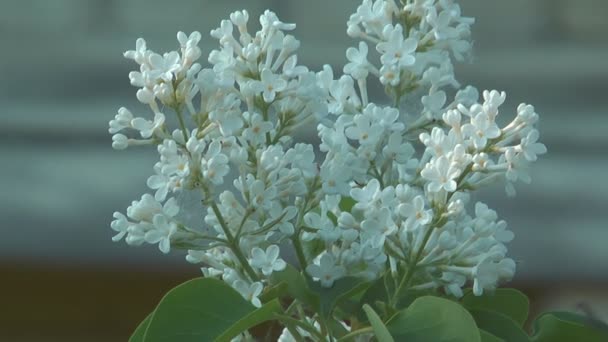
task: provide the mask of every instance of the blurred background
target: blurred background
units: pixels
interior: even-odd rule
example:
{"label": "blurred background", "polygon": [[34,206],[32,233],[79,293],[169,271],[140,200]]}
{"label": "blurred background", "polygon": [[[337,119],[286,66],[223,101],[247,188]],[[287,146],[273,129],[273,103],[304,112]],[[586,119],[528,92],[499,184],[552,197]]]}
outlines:
{"label": "blurred background", "polygon": [[[185,280],[200,275],[197,267],[186,263],[180,253],[163,257],[156,247],[132,248],[123,243],[112,243],[109,225],[113,211],[122,211],[145,191],[145,182],[157,157],[153,149],[113,152],[106,124],[121,106],[144,110],[135,100],[135,89],[130,86],[127,75],[136,65],[121,57],[123,51],[134,48],[137,37],[145,37],[150,48],[160,52],[177,48],[175,32],[199,30],[204,36],[202,47],[205,56],[217,43],[206,34],[233,11],[245,7],[254,19],[266,8],[274,9],[283,21],[297,23],[295,34],[302,44],[298,61],[318,71],[324,62],[341,71],[346,47],[356,45],[345,35],[345,23],[360,1],[352,0],[184,0],[177,2],[157,0],[2,0],[0,4],[0,266],[0,341],[125,341],[138,322],[151,310],[166,291]],[[464,84],[507,91],[508,102],[502,115],[509,116],[520,101],[534,104],[541,116],[541,138],[550,151],[532,168],[533,184],[519,185],[517,198],[507,198],[501,185],[479,195],[507,221],[517,237],[510,245],[511,256],[520,262],[513,284],[532,297],[533,310],[557,308],[584,312],[608,320],[608,100],[608,2],[603,0],[521,0],[499,1],[460,0],[465,15],[477,17],[473,30],[475,49],[472,64],[457,65],[457,78]],[[312,130],[301,138],[314,142]]]}

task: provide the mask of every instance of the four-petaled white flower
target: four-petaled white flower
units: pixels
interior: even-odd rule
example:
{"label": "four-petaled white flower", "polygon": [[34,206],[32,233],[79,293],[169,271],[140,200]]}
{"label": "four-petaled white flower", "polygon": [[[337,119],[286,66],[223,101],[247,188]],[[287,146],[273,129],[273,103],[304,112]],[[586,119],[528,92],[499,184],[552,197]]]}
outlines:
{"label": "four-petaled white flower", "polygon": [[494,121],[490,118],[486,112],[478,112],[476,116],[471,117],[471,123],[463,125],[462,129],[463,133],[472,138],[474,147],[478,149],[482,149],[486,146],[488,139],[492,139],[497,138],[501,135],[501,130]]}
{"label": "four-petaled white flower", "polygon": [[141,138],[149,138],[153,136],[157,132],[162,129],[165,122],[165,118],[164,114],[160,113],[156,113],[153,121],[149,121],[139,117],[132,120],[131,123],[132,128],[140,131]]}
{"label": "four-petaled white flower", "polygon": [[349,61],[349,63],[345,65],[343,69],[344,73],[352,75],[353,78],[358,80],[360,79],[364,79],[368,76],[369,72],[370,65],[367,59],[368,51],[368,47],[365,42],[361,41],[359,44],[359,48],[357,49],[353,47],[348,48],[346,52],[346,56]]}
{"label": "four-petaled white flower", "polygon": [[544,144],[538,142],[539,134],[538,130],[532,128],[525,137],[521,139],[521,143],[520,145],[521,151],[524,157],[529,161],[537,161],[537,156],[543,154],[547,152],[547,150]]}
{"label": "four-petaled white flower", "polygon": [[515,269],[515,262],[511,259],[503,259],[497,263],[489,258],[486,258],[472,269],[472,275],[474,280],[473,287],[473,293],[478,296],[481,296],[485,290],[494,290],[499,279],[504,279],[508,280],[513,276]]}
{"label": "four-petaled white flower", "polygon": [[286,262],[279,257],[280,247],[276,245],[271,245],[264,251],[257,247],[253,248],[251,252],[252,257],[250,262],[251,266],[255,268],[260,269],[265,276],[269,276],[276,271],[282,271],[286,266]]}
{"label": "four-petaled white flower", "polygon": [[462,171],[457,166],[452,164],[450,160],[445,156],[442,156],[427,164],[421,172],[422,177],[423,177],[429,181],[427,188],[429,192],[438,192],[442,190],[449,192],[454,192],[457,188],[457,183],[454,179],[460,175]]}
{"label": "four-petaled white flower", "polygon": [[414,64],[416,60],[414,54],[418,45],[417,39],[410,37],[404,40],[403,31],[403,27],[399,24],[392,26],[387,26],[384,28],[383,35],[386,39],[386,41],[382,42],[377,45],[377,50],[382,54],[381,61],[384,65],[396,65],[400,68],[410,66]]}
{"label": "four-petaled white flower", "polygon": [[270,132],[273,127],[272,123],[264,120],[260,114],[254,113],[251,117],[248,127],[244,130],[243,135],[244,138],[255,144],[262,143],[266,137],[266,133]]}
{"label": "four-petaled white flower", "polygon": [[401,215],[406,218],[405,224],[407,229],[411,231],[416,229],[429,223],[432,217],[432,210],[425,210],[425,205],[423,196],[416,196],[411,203],[406,203],[400,204],[398,210]]}
{"label": "four-petaled white flower", "polygon": [[260,308],[262,304],[259,297],[262,292],[263,288],[263,284],[259,282],[255,282],[251,284],[248,284],[244,281],[239,279],[234,282],[233,286],[247,301],[251,302],[254,306]]}
{"label": "four-petaled white flower", "polygon": [[320,258],[319,263],[310,264],[306,269],[306,271],[311,277],[319,279],[320,282],[323,287],[331,287],[335,281],[341,278],[345,275],[345,271],[344,267],[340,265],[336,265],[334,256],[328,253],[324,253]]}
{"label": "four-petaled white flower", "polygon": [[356,115],[353,120],[355,125],[347,128],[345,132],[347,137],[354,140],[358,140],[360,144],[365,145],[371,144],[375,144],[377,141],[381,132],[382,132],[378,124],[372,121],[371,117],[367,115]]}
{"label": "four-petaled white flower", "polygon": [[260,81],[259,86],[263,94],[263,98],[266,103],[270,103],[273,102],[276,96],[276,93],[283,91],[287,86],[287,81],[279,75],[275,74],[269,69],[266,68],[261,71],[260,77]]}

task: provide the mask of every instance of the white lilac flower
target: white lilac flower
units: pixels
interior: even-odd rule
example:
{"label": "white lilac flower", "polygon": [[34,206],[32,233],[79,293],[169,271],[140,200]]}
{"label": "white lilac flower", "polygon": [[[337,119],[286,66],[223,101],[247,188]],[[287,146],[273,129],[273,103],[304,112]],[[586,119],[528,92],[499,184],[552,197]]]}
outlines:
{"label": "white lilac flower", "polygon": [[380,75],[380,81],[383,85],[387,85],[396,86],[399,84],[400,80],[400,70],[394,65],[383,65],[379,71]]}
{"label": "white lilac flower", "polygon": [[175,51],[163,54],[162,56],[156,53],[151,53],[148,57],[148,61],[151,68],[149,72],[151,78],[161,80],[165,82],[171,82],[174,78],[174,73],[180,70],[181,66],[180,55]]}
{"label": "white lilac flower", "polygon": [[352,75],[353,78],[358,80],[360,79],[364,79],[368,76],[370,67],[369,63],[367,59],[368,51],[368,45],[363,41],[359,43],[359,48],[357,49],[352,47],[347,49],[346,56],[349,61],[349,63],[345,65],[343,69],[344,73]]}
{"label": "white lilac flower", "polygon": [[397,132],[393,132],[389,137],[387,143],[382,150],[384,156],[391,160],[395,161],[402,164],[408,162],[414,154],[415,151],[411,144],[403,142],[403,138],[401,134]]}
{"label": "white lilac flower", "polygon": [[157,132],[162,129],[165,122],[165,118],[164,114],[160,113],[156,113],[153,121],[146,120],[140,117],[132,119],[131,124],[132,128],[139,131],[142,138],[149,138],[153,136]]}
{"label": "white lilac flower", "polygon": [[479,94],[478,90],[474,87],[469,85],[465,87],[465,88],[458,91],[455,97],[455,101],[460,104],[461,104],[466,107],[469,107],[478,101],[479,95]]}
{"label": "white lilac flower", "polygon": [[489,115],[491,122],[495,119],[498,113],[498,108],[505,102],[506,98],[506,92],[499,92],[495,90],[490,91],[486,90],[483,93],[484,102],[483,105],[484,111]]}
{"label": "white lilac flower", "polygon": [[332,165],[323,165],[320,171],[320,175],[323,181],[322,186],[323,191],[327,194],[338,194],[347,195],[351,189],[349,182],[352,175],[351,171],[348,167],[344,165],[336,164],[332,163]]}
{"label": "white lilac flower", "polygon": [[431,132],[431,134],[425,133],[421,133],[419,138],[422,143],[427,146],[427,150],[431,151],[434,156],[438,157],[446,155],[456,146],[456,136],[453,134],[448,134],[446,135],[444,130],[438,127],[434,127]]}
{"label": "white lilac flower", "polygon": [[515,262],[511,259],[504,259],[498,262],[495,262],[488,258],[482,261],[473,268],[472,272],[474,280],[473,289],[474,294],[478,296],[482,295],[485,290],[494,290],[496,287],[499,279],[505,279],[509,280],[513,276],[515,269]]}
{"label": "white lilac flower", "polygon": [[354,107],[358,107],[360,103],[355,91],[353,79],[350,76],[344,75],[338,80],[332,80],[328,87],[329,92],[331,96],[329,103],[328,109],[330,113],[339,114]]}
{"label": "white lilac flower", "polygon": [[481,111],[471,118],[471,123],[463,125],[462,129],[463,133],[472,139],[475,148],[481,150],[486,146],[488,139],[498,138],[501,134],[501,130],[485,111]]}
{"label": "white lilac flower", "polygon": [[254,180],[249,187],[249,193],[251,200],[251,202],[255,207],[266,208],[266,209],[271,207],[272,203],[276,196],[276,188],[273,186],[266,187],[264,183],[260,180]]}
{"label": "white lilac flower", "polygon": [[516,152],[515,148],[508,148],[504,154],[504,159],[507,164],[506,177],[510,182],[514,182],[520,180],[528,184],[531,180],[528,172],[528,163],[520,154]]}
{"label": "white lilac flower", "polygon": [[429,181],[427,188],[429,192],[438,192],[442,190],[449,192],[453,192],[457,189],[457,184],[455,180],[462,172],[459,168],[451,164],[451,161],[446,156],[442,156],[427,164],[421,172],[422,177],[423,177]]}
{"label": "white lilac flower", "polygon": [[117,150],[123,150],[125,149],[129,146],[128,139],[124,134],[117,133],[119,134],[114,134],[112,137],[112,147]]}
{"label": "white lilac flower", "polygon": [[255,268],[260,269],[265,276],[269,276],[271,274],[276,271],[280,271],[285,269],[286,265],[285,261],[280,258],[279,255],[280,250],[278,245],[271,245],[265,251],[257,247],[253,248],[251,252],[252,257],[250,262],[251,266]]}
{"label": "white lilac flower", "polygon": [[371,206],[377,199],[379,195],[381,190],[379,181],[376,179],[371,179],[365,187],[361,188],[355,188],[351,190],[350,194],[353,199],[357,202],[354,207],[356,209],[365,210]]}
{"label": "white lilac flower", "polygon": [[131,59],[138,63],[138,64],[142,64],[146,62],[146,58],[148,51],[146,45],[146,41],[142,38],[138,38],[136,41],[136,46],[135,50],[130,50],[125,52],[124,55],[125,58]]}
{"label": "white lilac flower", "polygon": [[377,123],[373,122],[371,116],[358,114],[354,117],[353,121],[355,125],[347,128],[345,132],[346,135],[349,139],[358,140],[359,143],[363,145],[375,144],[379,138],[382,131]]}
{"label": "white lilac flower", "polygon": [[304,217],[304,221],[308,227],[316,230],[315,235],[322,241],[329,245],[335,242],[339,239],[341,235],[341,231],[337,229],[331,220],[325,215],[322,216],[316,213],[307,213]]}
{"label": "white lilac flower", "polygon": [[286,81],[278,75],[272,73],[271,69],[262,69],[260,76],[261,77],[260,84],[260,88],[262,89],[264,101],[268,103],[273,102],[277,93],[283,91],[287,86],[287,81]]}
{"label": "white lilac flower", "polygon": [[160,214],[156,214],[153,218],[154,229],[147,231],[144,237],[147,242],[152,244],[159,243],[159,247],[160,251],[166,254],[169,253],[171,244],[171,238],[177,231],[177,224],[171,221],[164,215]]}
{"label": "white lilac flower", "polygon": [[416,60],[414,53],[416,50],[418,42],[415,38],[411,38],[404,39],[403,32],[403,27],[399,24],[392,26],[386,26],[383,31],[383,35],[386,41],[382,42],[377,45],[377,50],[382,54],[381,61],[384,65],[396,65],[400,68],[410,66],[414,64]]}
{"label": "white lilac flower", "polygon": [[184,33],[180,31],[177,35],[177,38],[180,44],[181,48],[182,55],[184,59],[185,64],[190,64],[198,59],[201,55],[201,50],[197,46],[203,36],[197,31],[192,32],[189,36]]}
{"label": "white lilac flower", "polygon": [[[531,105],[521,104],[511,122],[500,128],[496,119],[507,94],[493,90],[480,93],[473,86],[461,87],[454,74],[454,62],[470,52],[470,26],[474,20],[461,15],[460,7],[451,0],[418,0],[399,3],[393,0],[364,0],[347,21],[347,34],[356,39],[355,46],[347,49],[344,75],[336,75],[328,64],[317,73],[298,63],[299,40],[287,32],[296,26],[279,20],[276,14],[268,10],[259,17],[261,29],[255,32],[248,31],[249,15],[246,11],[234,12],[210,33],[220,45],[204,58],[200,48],[201,34],[177,32],[177,49],[160,53],[148,49],[145,41],[139,38],[134,49],[124,54],[137,65],[129,75],[130,83],[137,88],[136,99],[149,107],[152,115],[139,117],[122,107],[108,125],[114,149],[148,145],[156,146],[159,157],[146,183],[155,193],[143,195],[122,213],[114,212],[111,226],[114,242],[123,239],[128,245],[157,244],[161,252],[187,247],[189,262],[204,264],[202,273],[230,284],[248,301],[261,307],[259,298],[272,273],[287,266],[279,254],[295,239],[317,247],[306,253],[300,264],[312,279],[327,288],[345,276],[374,281],[388,270],[399,274],[397,259],[419,254],[412,289],[441,289],[453,296],[462,296],[465,284],[472,283],[476,295],[494,289],[500,281],[512,278],[516,264],[508,258],[506,245],[514,236],[494,210],[475,202],[473,214],[468,212],[471,191],[496,181],[504,181],[508,195],[514,192],[514,181],[530,181],[527,167],[546,151],[535,126],[539,117]],[[297,143],[292,135],[303,124],[316,123],[320,146]],[[388,106],[369,98],[368,80],[382,85],[391,101]],[[237,255],[243,256],[250,265],[241,265]],[[224,244],[232,235],[238,244]],[[194,219],[202,209],[204,220]]]}
{"label": "white lilac flower", "polygon": [[121,107],[118,112],[114,119],[110,121],[109,126],[109,133],[114,134],[126,128],[132,128],[131,122],[134,118],[132,113],[127,109],[125,107]]}
{"label": "white lilac flower", "polygon": [[447,97],[445,91],[438,91],[422,97],[421,101],[425,108],[431,115],[431,117],[437,116],[437,114],[441,113],[444,106],[446,102]]}
{"label": "white lilac flower", "polygon": [[402,216],[406,218],[405,224],[408,230],[412,231],[416,229],[429,223],[432,217],[432,210],[425,210],[425,205],[423,196],[416,196],[411,203],[403,203],[399,205],[399,212]]}
{"label": "white lilac flower", "polygon": [[272,130],[273,126],[271,122],[265,121],[261,115],[255,112],[251,117],[251,119],[243,133],[243,137],[249,141],[254,144],[259,144],[263,142],[266,138],[266,134]]}
{"label": "white lilac flower", "polygon": [[328,253],[324,253],[319,259],[318,263],[311,264],[306,268],[306,272],[312,277],[318,279],[323,287],[331,287],[335,281],[341,278],[345,275],[345,271],[344,266],[336,265],[334,256]]}
{"label": "white lilac flower", "polygon": [[248,301],[251,302],[254,306],[260,308],[262,304],[259,297],[263,289],[263,284],[259,282],[255,282],[251,284],[247,284],[244,280],[237,280],[233,283],[233,287]]}
{"label": "white lilac flower", "polygon": [[118,233],[116,235],[112,237],[112,240],[116,242],[120,240],[126,235],[128,231],[127,231],[130,225],[125,215],[119,212],[114,212],[113,215],[114,219],[111,223],[111,228]]}
{"label": "white lilac flower", "polygon": [[210,143],[207,152],[201,162],[201,168],[203,171],[203,177],[208,180],[215,185],[221,185],[223,182],[223,178],[229,171],[229,165],[228,167],[229,158],[221,152],[221,143],[217,140]]}
{"label": "white lilac flower", "polygon": [[521,151],[523,155],[528,161],[532,162],[537,160],[537,156],[543,154],[547,152],[547,150],[544,144],[538,142],[539,134],[538,130],[532,128],[525,137],[521,139],[521,143],[520,145]]}

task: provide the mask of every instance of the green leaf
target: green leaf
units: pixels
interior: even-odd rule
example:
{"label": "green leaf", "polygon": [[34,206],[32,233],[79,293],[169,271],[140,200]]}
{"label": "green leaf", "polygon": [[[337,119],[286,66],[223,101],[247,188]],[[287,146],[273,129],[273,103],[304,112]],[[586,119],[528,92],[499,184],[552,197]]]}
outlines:
{"label": "green leaf", "polygon": [[340,202],[339,205],[340,210],[346,212],[351,212],[354,205],[357,203],[353,198],[349,197],[342,197]]}
{"label": "green leaf", "polygon": [[605,324],[594,319],[572,313],[560,312],[551,312],[543,314],[534,321],[534,333],[532,337],[532,341],[537,342],[555,342],[568,341],[603,342],[608,341],[608,329]]}
{"label": "green leaf", "polygon": [[433,296],[424,296],[417,299],[406,309],[399,312],[388,321],[387,326],[388,330],[397,341],[406,341],[410,342],[419,341],[435,341],[440,342],[444,341],[457,342],[481,342],[480,333],[473,318],[467,310],[458,303],[453,301]]}
{"label": "green leaf", "polygon": [[306,258],[306,260],[311,260],[326,250],[326,246],[324,242],[322,240],[318,239],[314,239],[310,241],[302,241],[303,251]]}
{"label": "green leaf", "polygon": [[511,318],[521,326],[524,324],[527,319],[529,310],[529,301],[525,294],[524,294],[518,290],[510,288],[502,288],[497,290],[492,294],[485,294],[482,296],[476,296],[470,291],[465,294],[462,299],[462,303],[466,308],[473,309],[478,309],[498,312]]}
{"label": "green leaf", "polygon": [[470,309],[469,311],[475,320],[478,327],[495,336],[510,342],[529,342],[530,340],[529,336],[524,332],[517,322],[509,317],[498,312],[478,309]]}
{"label": "green leaf", "polygon": [[482,342],[506,342],[506,341],[502,339],[497,337],[490,333],[482,329],[480,329],[480,333],[481,339]]}
{"label": "green leaf", "polygon": [[259,296],[260,302],[264,303],[268,302],[276,298],[279,298],[283,296],[287,293],[288,289],[288,287],[287,283],[283,282],[279,282],[275,285],[273,285],[264,290],[264,292]]}
{"label": "green leaf", "polygon": [[338,302],[352,297],[366,290],[371,284],[371,283],[359,278],[351,277],[342,278],[334,282],[333,286],[329,288],[322,287],[319,282],[315,282],[307,276],[310,289],[318,295],[320,307],[320,314],[328,318],[334,307]]}
{"label": "green leaf", "polygon": [[[144,341],[148,342],[191,341],[213,341],[231,331],[233,326],[243,327],[248,325],[241,321],[249,317],[250,322],[256,323],[261,320],[253,313],[262,309],[257,310],[253,305],[243,299],[238,292],[222,281],[210,278],[198,278],[180,285],[169,291],[161,301],[151,317],[148,328],[145,334]],[[264,309],[261,313],[265,314],[268,309]]]}
{"label": "green leaf", "polygon": [[287,287],[286,293],[293,298],[298,300],[303,303],[308,305],[317,310],[319,306],[319,299],[315,293],[307,286],[307,278],[292,266],[288,264],[284,270],[279,272],[274,272],[271,276],[271,282],[274,284],[285,283]]}
{"label": "green leaf", "polygon": [[385,282],[386,274],[383,277],[374,281],[372,285],[366,290],[360,301],[361,305],[366,304],[372,304],[378,301],[383,302],[388,302],[389,298],[386,289]]}
{"label": "green leaf", "polygon": [[333,337],[338,338],[340,338],[344,336],[350,332],[339,322],[339,321],[332,317],[328,320],[327,325],[328,325],[328,329],[331,333]]}
{"label": "green leaf", "polygon": [[144,339],[145,333],[149,325],[153,312],[149,314],[148,314],[146,318],[140,323],[132,335],[129,340],[129,342],[144,342]]}
{"label": "green leaf", "polygon": [[380,342],[394,342],[394,340],[387,328],[384,324],[381,319],[375,311],[369,305],[365,304],[363,308],[374,331],[376,339]]}
{"label": "green leaf", "polygon": [[263,322],[274,319],[274,314],[282,311],[281,305],[277,299],[274,299],[248,315],[244,317],[234,324],[214,341],[221,342],[225,341],[229,342],[239,334]]}

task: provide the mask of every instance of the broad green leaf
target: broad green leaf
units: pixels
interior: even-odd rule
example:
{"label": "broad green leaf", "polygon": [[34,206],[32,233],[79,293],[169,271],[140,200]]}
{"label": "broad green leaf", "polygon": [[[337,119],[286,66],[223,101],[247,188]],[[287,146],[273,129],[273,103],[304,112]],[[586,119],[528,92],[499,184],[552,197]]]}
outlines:
{"label": "broad green leaf", "polygon": [[387,327],[392,336],[398,341],[404,341],[413,342],[417,341],[456,342],[481,342],[480,333],[473,318],[467,310],[458,303],[450,300],[432,296],[424,296],[417,299],[406,309],[399,312],[387,322]]}
{"label": "broad green leaf", "polygon": [[287,294],[288,288],[288,287],[287,283],[283,282],[278,282],[278,283],[274,285],[267,288],[259,297],[262,303],[265,303],[270,301],[276,298],[279,298]]}
{"label": "broad green leaf", "polygon": [[492,294],[485,294],[481,296],[476,296],[470,291],[465,294],[462,299],[462,303],[466,308],[473,309],[478,309],[498,312],[511,318],[521,326],[524,324],[527,319],[529,310],[529,301],[525,294],[524,294],[518,290],[510,288],[502,288],[497,290]]}
{"label": "broad green leaf", "polygon": [[169,291],[161,301],[152,316],[144,338],[144,342],[163,342],[178,341],[182,342],[207,341],[213,341],[237,323],[254,312],[256,308],[251,304],[243,299],[238,292],[222,281],[210,278],[198,278],[180,285]]}
{"label": "broad green leaf", "polygon": [[585,341],[586,342],[603,342],[608,341],[608,329],[606,329],[605,324],[596,320],[571,313],[559,312],[551,312],[543,314],[534,321],[534,333],[532,337],[532,341],[537,342]]}
{"label": "broad green leaf", "polygon": [[144,337],[150,321],[153,314],[153,312],[149,314],[148,314],[146,318],[140,323],[132,335],[129,340],[129,342],[144,342]]}
{"label": "broad green leaf", "polygon": [[277,299],[274,299],[238,321],[217,338],[215,341],[219,342],[230,341],[239,334],[263,322],[274,319],[274,314],[282,311],[281,305]]}
{"label": "broad green leaf", "polygon": [[480,329],[480,333],[481,339],[482,342],[508,342],[504,340],[495,336],[492,334],[482,329]]}
{"label": "broad green leaf", "polygon": [[371,325],[373,329],[378,342],[394,342],[394,340],[387,328],[378,315],[369,305],[365,304],[363,308]]}
{"label": "broad green leaf", "polygon": [[478,327],[495,336],[510,342],[529,342],[530,340],[529,336],[525,333],[516,321],[505,315],[494,311],[475,309],[469,309],[469,311],[475,320]]}
{"label": "broad green leaf", "polygon": [[310,289],[318,295],[320,307],[320,313],[325,317],[329,317],[334,307],[338,302],[352,297],[366,290],[371,284],[371,283],[359,278],[351,277],[342,278],[334,282],[333,286],[329,288],[322,287],[319,282],[315,282],[307,276]]}
{"label": "broad green leaf", "polygon": [[276,284],[283,283],[287,285],[286,293],[293,298],[312,307],[313,309],[317,310],[319,306],[319,300],[316,294],[308,288],[306,277],[292,266],[288,264],[286,268],[282,271],[273,273],[271,277],[272,284]]}
{"label": "broad green leaf", "polygon": [[571,312],[566,312],[556,311],[551,313],[560,319],[577,323],[584,325],[588,325],[596,328],[600,330],[608,332],[608,323],[598,320],[594,318]]}

